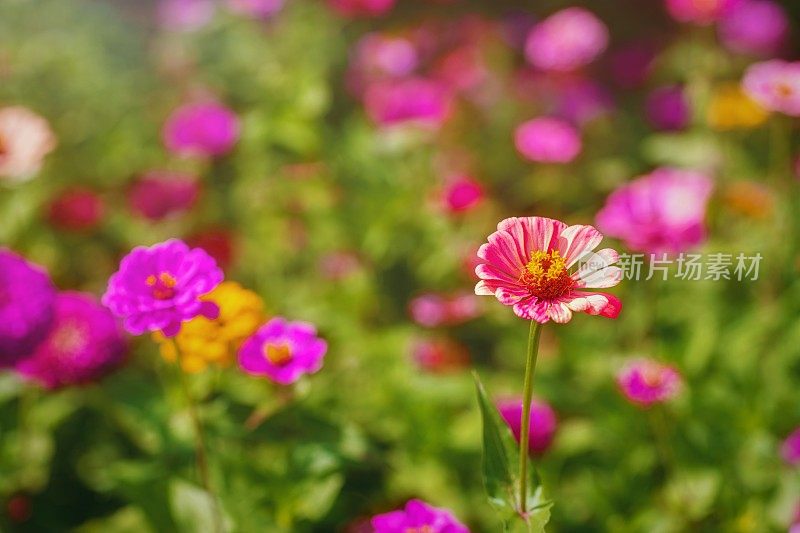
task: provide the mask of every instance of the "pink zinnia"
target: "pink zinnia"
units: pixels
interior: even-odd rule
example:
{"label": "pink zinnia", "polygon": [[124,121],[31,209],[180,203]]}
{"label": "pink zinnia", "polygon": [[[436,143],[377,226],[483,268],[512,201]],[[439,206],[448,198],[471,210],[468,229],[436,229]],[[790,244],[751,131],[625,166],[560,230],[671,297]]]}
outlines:
{"label": "pink zinnia", "polygon": [[435,81],[421,78],[409,78],[400,80],[389,80],[371,85],[366,92],[364,102],[367,113],[376,124],[383,126],[390,126],[408,123],[435,129],[441,126],[449,116],[450,106],[450,96],[447,90],[442,84]]}
{"label": "pink zinnia", "polygon": [[781,446],[781,456],[787,463],[793,466],[800,464],[800,428],[797,428],[785,439]]}
{"label": "pink zinnia", "polygon": [[95,381],[119,366],[124,360],[126,349],[121,330],[113,315],[91,295],[75,292],[63,292],[56,297],[54,324],[48,335],[36,348],[31,355],[18,363],[16,369],[19,373],[49,389],[53,389]]}
{"label": "pink zinnia", "polygon": [[255,332],[256,333],[244,342],[239,350],[239,364],[242,370],[252,375],[265,376],[277,383],[286,385],[296,382],[302,375],[315,373],[321,369],[327,349],[327,343],[318,337],[314,325],[302,322],[287,322],[284,318],[277,317],[272,319]]}
{"label": "pink zinnia", "polygon": [[445,187],[442,196],[443,203],[448,212],[457,213],[468,211],[476,207],[483,201],[484,195],[484,191],[482,185],[478,182],[467,176],[460,176],[449,181]]}
{"label": "pink zinnia", "polygon": [[469,529],[457,520],[449,510],[434,507],[418,499],[409,500],[404,509],[378,515],[371,518],[371,524],[374,529],[374,533],[407,533],[411,532],[432,533],[469,533]]}
{"label": "pink zinnia", "polygon": [[787,14],[780,4],[767,0],[747,0],[721,20],[718,27],[719,36],[724,45],[732,51],[766,57],[778,53],[786,43],[790,28],[790,24]]}
{"label": "pink zinnia", "polygon": [[516,147],[519,153],[531,161],[550,163],[567,163],[575,159],[582,149],[582,143],[579,131],[569,123],[560,119],[547,117],[530,120],[517,127],[514,137]]}
{"label": "pink zinnia", "polygon": [[163,140],[168,150],[182,156],[220,156],[229,152],[237,142],[240,128],[238,117],[229,109],[223,105],[215,102],[186,104],[176,109],[167,120],[163,130]]}
{"label": "pink zinnia", "polygon": [[103,219],[105,212],[105,204],[101,196],[90,188],[76,187],[61,191],[48,206],[48,219],[51,224],[59,229],[78,232],[89,231],[97,227]]}
{"label": "pink zinnia", "polygon": [[[556,414],[549,404],[534,399],[531,403],[531,416],[529,428],[529,452],[533,454],[542,454],[551,446],[557,423]],[[497,402],[497,409],[511,430],[518,443],[521,435],[523,403],[521,398],[501,400]]]}
{"label": "pink zinnia", "polygon": [[110,277],[107,290],[101,301],[116,315],[124,319],[123,323],[126,330],[135,335],[151,331],[161,331],[167,338],[179,333],[182,323],[200,315],[213,319],[219,315],[219,307],[212,302],[201,300],[202,296],[212,291],[223,280],[223,274],[212,257],[200,248],[190,249],[183,241],[173,239],[148,247],[135,247],[120,263],[119,270]]}
{"label": "pink zinnia", "polygon": [[768,110],[781,112],[793,116],[800,116],[800,62],[790,62],[776,59],[751,65],[745,73],[742,83],[744,91],[754,100]]}
{"label": "pink zinnia", "polygon": [[705,217],[707,204],[714,186],[710,177],[696,171],[667,168],[659,168],[648,174],[620,187],[609,196],[605,205],[596,216],[597,226],[608,235],[621,239],[632,250],[651,253],[670,252],[682,252],[702,243],[706,239]]}
{"label": "pink zinnia", "polygon": [[228,0],[228,5],[230,9],[236,12],[259,18],[269,18],[281,10],[284,4],[284,0]]}
{"label": "pink zinnia", "polygon": [[638,359],[625,366],[617,375],[617,383],[621,391],[627,399],[634,403],[645,406],[666,401],[676,396],[680,390],[682,383],[681,377],[676,369],[649,359]]}
{"label": "pink zinnia", "polygon": [[734,10],[743,0],[665,0],[665,5],[667,10],[672,17],[679,22],[692,23],[703,25],[711,24]]}
{"label": "pink zinnia", "polygon": [[27,108],[18,106],[0,108],[0,181],[5,180],[12,182],[18,182],[25,181],[35,176],[42,167],[44,157],[56,147],[57,141],[47,121]]}
{"label": "pink zinnia", "polygon": [[356,45],[353,63],[353,68],[368,75],[400,77],[411,74],[418,65],[418,58],[416,50],[412,42],[407,39],[378,33],[370,33],[363,37]]}
{"label": "pink zinnia", "polygon": [[157,13],[160,24],[166,29],[178,31],[193,31],[201,28],[210,22],[213,18],[215,7],[213,0],[162,0],[159,4]]}
{"label": "pink zinnia", "polygon": [[[479,249],[478,255],[484,262],[474,270],[480,279],[474,290],[477,295],[493,295],[504,305],[511,306],[518,317],[543,323],[553,320],[561,324],[571,320],[573,311],[616,318],[621,310],[621,302],[611,294],[583,290],[591,288],[605,288],[617,285],[622,277],[621,268],[612,265],[618,261],[618,252],[608,248],[592,253],[604,236],[593,227],[586,225],[569,226],[559,221],[542,217],[507,218],[499,223],[497,229]],[[569,269],[577,265],[577,269],[570,274]]]}
{"label": "pink zinnia", "polygon": [[543,70],[564,72],[575,70],[588,64],[604,51],[608,44],[609,36],[607,27],[591,11],[578,7],[570,7],[557,12],[533,27],[527,39],[525,47],[525,55],[530,64]]}
{"label": "pink zinnia", "polygon": [[194,176],[164,171],[153,171],[145,174],[138,179],[131,188],[128,195],[128,203],[132,211],[150,220],[158,220],[190,210],[195,204],[199,196],[200,188],[198,180]]}
{"label": "pink zinnia", "polygon": [[348,17],[375,17],[383,15],[393,8],[396,0],[328,0],[328,5],[337,12]]}

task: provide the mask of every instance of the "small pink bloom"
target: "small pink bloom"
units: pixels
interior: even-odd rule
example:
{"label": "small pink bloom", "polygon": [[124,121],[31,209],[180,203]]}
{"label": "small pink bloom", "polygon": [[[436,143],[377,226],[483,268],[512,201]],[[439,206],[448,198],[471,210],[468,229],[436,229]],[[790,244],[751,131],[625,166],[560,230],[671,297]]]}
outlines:
{"label": "small pink bloom", "polygon": [[441,57],[433,68],[434,76],[454,92],[467,92],[477,88],[488,78],[489,72],[484,61],[481,51],[476,44],[466,44],[452,50]]}
{"label": "small pink bloom", "polygon": [[213,0],[161,0],[158,6],[158,19],[161,26],[167,29],[177,31],[191,31],[199,29],[208,24],[213,18],[215,9]]}
{"label": "small pink bloom", "polygon": [[393,8],[396,0],[328,0],[328,5],[340,14],[347,17],[377,17],[385,14]]}
{"label": "small pink bloom", "polygon": [[359,271],[362,267],[362,262],[358,255],[354,252],[346,250],[341,250],[328,253],[321,257],[319,264],[319,271],[324,278],[333,281],[340,281],[346,279]]}
{"label": "small pink bloom", "polygon": [[745,73],[742,83],[743,88],[747,95],[767,109],[783,113],[792,116],[800,116],[800,62],[788,62],[776,59],[751,65]]}
{"label": "small pink bloom", "polygon": [[664,402],[671,399],[677,395],[682,385],[682,378],[676,369],[649,359],[640,359],[631,362],[620,371],[617,376],[617,382],[621,391],[629,401],[644,406]]}
{"label": "small pink bloom", "polygon": [[284,0],[228,0],[228,5],[231,10],[249,16],[259,18],[268,18],[274,15],[280,11],[284,4]]}
{"label": "small pink bloom", "polygon": [[743,0],[665,0],[665,5],[668,12],[674,19],[680,22],[707,25],[717,21],[724,16],[734,10]]}
{"label": "small pink bloom", "polygon": [[787,463],[793,466],[796,466],[800,464],[800,428],[796,428],[784,441],[781,447],[781,456]]}
{"label": "small pink bloom", "polygon": [[622,186],[612,193],[596,217],[597,226],[608,235],[623,240],[628,247],[636,251],[652,253],[669,252],[682,252],[702,243],[706,237],[705,219],[706,207],[714,185],[710,177],[696,171],[667,168],[659,168],[648,174]]}
{"label": "small pink bloom", "polygon": [[439,294],[428,293],[414,298],[409,304],[409,312],[411,316],[416,323],[426,327],[436,327],[446,323],[448,316],[447,299]]}
{"label": "small pink bloom", "polygon": [[[484,261],[475,269],[480,280],[475,288],[476,295],[494,295],[502,304],[513,307],[514,313],[519,317],[544,323],[552,320],[558,323],[565,323],[571,320],[573,311],[616,318],[621,310],[621,302],[611,294],[584,290],[595,288],[605,288],[617,285],[622,278],[622,270],[613,264],[619,260],[618,252],[608,248],[592,253],[604,236],[593,227],[586,225],[569,226],[559,221],[542,217],[507,218],[498,224],[497,229],[478,250],[478,256]],[[572,272],[568,271],[573,267],[578,267]]]}
{"label": "small pink bloom", "polygon": [[194,206],[199,196],[200,188],[198,181],[192,176],[164,171],[152,171],[139,178],[131,188],[128,195],[128,202],[131,210],[150,220],[160,220],[166,217],[186,212]]}
{"label": "small pink bloom", "polygon": [[[547,451],[552,443],[557,423],[556,415],[551,406],[544,402],[533,400],[531,404],[531,416],[529,428],[529,453],[540,455]],[[521,437],[523,402],[521,398],[501,400],[497,402],[497,408],[503,418],[510,428],[518,443]]]}
{"label": "small pink bloom", "polygon": [[372,518],[371,523],[375,533],[409,533],[413,532],[426,533],[469,533],[469,529],[458,521],[450,511],[431,506],[421,500],[413,499],[408,501],[404,509],[378,515]]}
{"label": "small pink bloom", "polygon": [[689,102],[682,87],[677,85],[657,88],[648,95],[646,102],[646,115],[648,120],[655,129],[666,131],[680,131],[688,126],[691,116]]}
{"label": "small pink bloom", "polygon": [[543,70],[564,72],[577,69],[590,63],[606,49],[609,38],[607,26],[588,10],[578,7],[570,7],[557,12],[533,27],[527,39],[525,50],[526,58],[531,65]]}
{"label": "small pink bloom", "polygon": [[296,382],[302,375],[315,373],[321,369],[328,344],[318,337],[313,325],[302,322],[289,322],[277,316],[265,324],[252,336],[243,343],[239,351],[239,362],[241,369],[249,374],[267,377],[276,383],[287,385]]}
{"label": "small pink bloom", "polygon": [[64,230],[78,232],[90,231],[98,226],[105,214],[105,205],[101,197],[94,191],[87,188],[77,187],[62,191],[50,204],[48,210],[48,220],[54,227]]}
{"label": "small pink bloom", "polygon": [[785,45],[789,36],[790,26],[787,14],[780,4],[769,0],[747,0],[721,19],[718,28],[720,39],[727,48],[735,52],[765,57],[778,53]]}
{"label": "small pink bloom", "polygon": [[547,163],[568,163],[575,159],[582,149],[582,143],[579,132],[569,123],[561,119],[545,117],[531,120],[519,125],[515,132],[515,145],[519,153],[531,161]]}
{"label": "small pink bloom", "polygon": [[186,104],[176,109],[168,119],[163,130],[163,140],[168,150],[182,156],[221,156],[231,151],[239,137],[239,119],[231,110],[221,104],[212,102]]}
{"label": "small pink bloom", "polygon": [[0,182],[5,179],[10,182],[22,182],[34,177],[42,167],[44,157],[56,147],[57,141],[46,120],[25,107],[13,106],[0,109]]}
{"label": "small pink bloom", "polygon": [[468,366],[470,359],[468,350],[465,346],[453,340],[446,338],[420,340],[414,344],[412,350],[412,358],[415,364],[424,371],[436,374],[443,374],[459,370]]}
{"label": "small pink bloom", "polygon": [[367,113],[374,122],[381,126],[390,126],[409,123],[428,128],[436,129],[443,125],[449,115],[451,103],[449,94],[445,87],[436,81],[420,78],[409,78],[400,80],[389,80],[373,84],[367,89],[364,102]]}
{"label": "small pink bloom", "polygon": [[444,190],[442,196],[443,203],[446,209],[451,212],[456,213],[468,211],[479,205],[482,201],[484,197],[484,191],[481,184],[467,176],[460,176],[449,181]]}
{"label": "small pink bloom", "polygon": [[223,227],[207,227],[193,234],[186,239],[187,243],[190,247],[203,249],[219,264],[221,268],[227,268],[231,266],[236,256],[236,247],[235,236],[232,231]]}
{"label": "small pink bloom", "polygon": [[370,33],[365,36],[356,44],[353,65],[356,70],[364,73],[368,76],[380,76],[400,77],[410,75],[418,65],[418,55],[412,42],[402,37],[397,37],[376,33]]}

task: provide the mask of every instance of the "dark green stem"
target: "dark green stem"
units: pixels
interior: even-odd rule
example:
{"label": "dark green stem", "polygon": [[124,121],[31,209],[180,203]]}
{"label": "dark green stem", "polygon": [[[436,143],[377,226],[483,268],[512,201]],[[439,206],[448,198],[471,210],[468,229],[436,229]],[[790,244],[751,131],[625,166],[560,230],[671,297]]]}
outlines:
{"label": "dark green stem", "polygon": [[531,320],[529,335],[523,393],[523,408],[520,435],[519,495],[520,500],[519,507],[520,514],[524,519],[527,512],[527,490],[529,447],[531,406],[533,391],[533,379],[537,360],[539,343],[542,325],[535,320]]}

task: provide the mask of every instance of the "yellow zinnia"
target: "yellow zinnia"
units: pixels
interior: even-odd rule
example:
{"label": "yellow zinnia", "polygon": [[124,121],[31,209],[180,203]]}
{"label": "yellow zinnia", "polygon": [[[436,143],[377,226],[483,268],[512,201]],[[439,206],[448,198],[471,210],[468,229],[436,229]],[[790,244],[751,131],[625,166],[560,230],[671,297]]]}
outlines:
{"label": "yellow zinnia", "polygon": [[191,373],[200,372],[212,363],[224,368],[234,361],[239,345],[257,329],[265,320],[263,302],[257,294],[242,287],[237,282],[223,282],[214,290],[201,298],[218,304],[220,311],[219,317],[213,320],[199,316],[183,324],[180,332],[172,339],[168,339],[158,332],[153,335],[159,344],[162,357],[172,363],[178,359],[177,347],[180,352],[180,363],[183,370]]}
{"label": "yellow zinnia", "polygon": [[737,83],[729,83],[717,87],[711,97],[707,115],[708,122],[711,127],[718,130],[744,129],[757,127],[766,121],[769,113],[757,103],[745,94]]}

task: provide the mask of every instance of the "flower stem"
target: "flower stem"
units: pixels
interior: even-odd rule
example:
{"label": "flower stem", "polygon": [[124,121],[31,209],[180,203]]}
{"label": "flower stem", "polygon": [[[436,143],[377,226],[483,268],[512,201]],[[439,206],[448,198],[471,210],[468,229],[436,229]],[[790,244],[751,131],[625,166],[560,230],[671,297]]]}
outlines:
{"label": "flower stem", "polygon": [[519,512],[522,517],[526,519],[527,509],[527,488],[528,470],[531,404],[533,392],[533,380],[538,353],[538,349],[542,326],[538,321],[531,320],[529,335],[523,393],[523,408],[520,434],[519,465]]}
{"label": "flower stem", "polygon": [[224,531],[223,523],[217,496],[212,485],[208,462],[208,457],[205,434],[202,422],[199,416],[196,404],[190,390],[189,384],[186,375],[180,365],[181,355],[177,342],[172,341],[177,355],[179,380],[184,395],[188,404],[188,408],[194,431],[196,465],[201,485],[211,499],[212,505],[212,511],[214,518],[214,531],[221,533]]}

